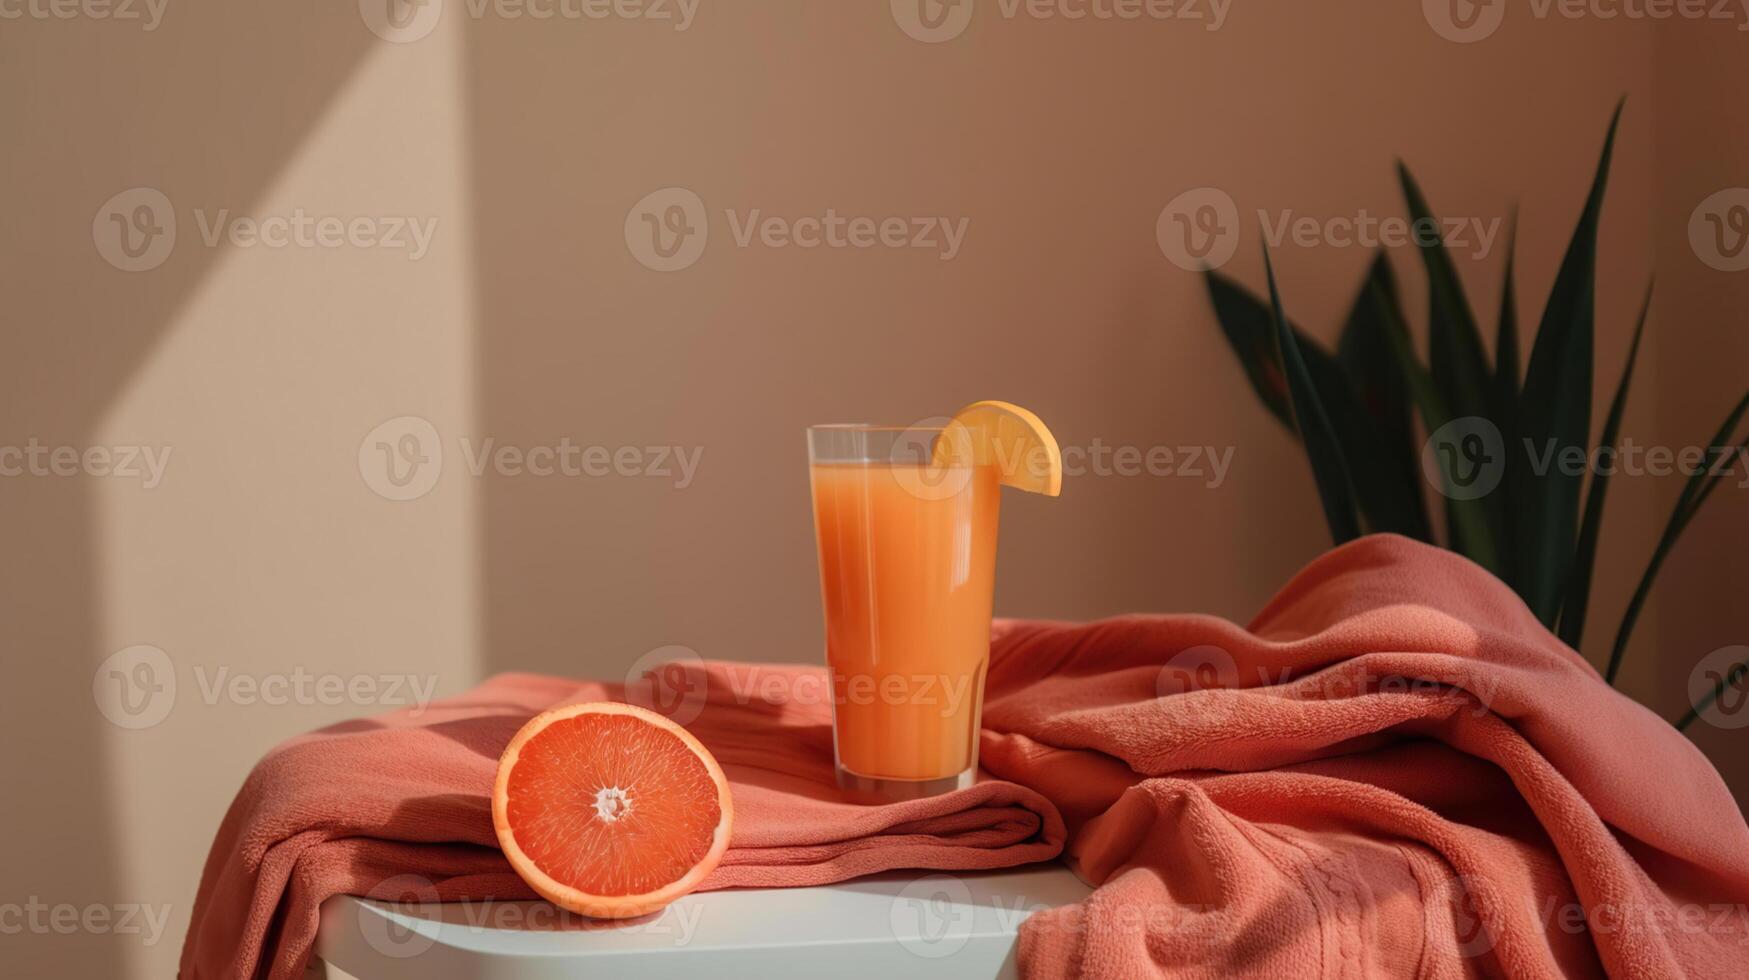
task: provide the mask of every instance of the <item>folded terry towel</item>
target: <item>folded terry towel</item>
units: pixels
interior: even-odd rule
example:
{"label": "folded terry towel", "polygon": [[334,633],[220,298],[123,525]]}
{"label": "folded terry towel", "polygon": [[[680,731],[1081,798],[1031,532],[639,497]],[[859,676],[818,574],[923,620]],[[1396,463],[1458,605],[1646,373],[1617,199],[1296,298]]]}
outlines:
{"label": "folded terry towel", "polygon": [[[703,887],[819,884],[892,868],[986,869],[1065,855],[1097,891],[1084,903],[1035,915],[1023,925],[1019,962],[1026,976],[1184,977],[1733,976],[1749,958],[1749,827],[1712,767],[1678,732],[1605,684],[1490,575],[1455,554],[1379,535],[1330,551],[1297,576],[1246,630],[1210,616],[1134,616],[1083,625],[998,621],[994,631],[980,756],[987,778],[971,790],[879,808],[843,804],[831,786],[829,715],[819,668],[705,664],[693,670],[689,728],[717,755],[732,783],[737,815],[731,850]],[[296,977],[310,953],[320,902],[337,893],[370,894],[398,876],[418,875],[436,899],[532,897],[495,850],[488,797],[498,752],[527,717],[560,701],[621,697],[617,686],[506,674],[457,699],[304,735],[273,750],[249,777],[221,826],[204,872],[180,969],[182,977]]]}
{"label": "folded terry towel", "polygon": [[[489,803],[498,757],[515,732],[536,713],[564,702],[623,699],[622,686],[524,674],[497,675],[466,695],[367,720],[348,722],[291,740],[271,750],[245,781],[217,833],[200,884],[178,975],[184,978],[299,978],[312,950],[321,902],[339,893],[422,901],[537,898],[511,869],[497,847]],[[815,695],[823,672],[812,666],[699,663],[679,687],[709,699],[686,707],[689,729],[714,753],[730,781],[735,808],[732,846],[701,888],[818,885],[898,868],[991,869],[1047,860],[1061,853],[1065,831],[1055,808],[1034,791],[991,780],[951,795],[873,808],[843,802],[833,780],[829,702]]]}
{"label": "folded terry towel", "polygon": [[1206,616],[1131,617],[1080,626],[999,622],[990,672],[981,763],[990,774],[1035,788],[1059,806],[1070,832],[1069,856],[1088,880],[1102,885],[1086,903],[1029,918],[1022,931],[1021,964],[1029,975],[1217,977],[1601,976],[1648,978],[1744,976],[1749,966],[1749,827],[1714,768],[1678,731],[1604,683],[1587,663],[1543,628],[1507,587],[1464,557],[1395,536],[1373,536],[1333,550],[1304,569],[1245,630]]}

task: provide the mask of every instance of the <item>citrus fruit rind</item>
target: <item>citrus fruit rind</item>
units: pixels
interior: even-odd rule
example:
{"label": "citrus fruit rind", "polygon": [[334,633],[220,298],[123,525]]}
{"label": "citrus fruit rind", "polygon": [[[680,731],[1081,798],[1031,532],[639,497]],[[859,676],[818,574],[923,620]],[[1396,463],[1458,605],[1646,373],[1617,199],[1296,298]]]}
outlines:
{"label": "citrus fruit rind", "polygon": [[1008,402],[986,400],[970,404],[955,414],[936,444],[934,461],[937,466],[971,463],[996,467],[1002,485],[1053,497],[1060,494],[1062,481],[1062,461],[1060,449],[1054,436],[1035,413]]}
{"label": "citrus fruit rind", "polygon": [[695,889],[719,863],[729,844],[733,810],[728,783],[715,759],[693,735],[670,720],[648,709],[615,701],[561,705],[529,720],[510,742],[501,756],[492,796],[493,823],[500,846],[513,868],[536,893],[563,909],[596,918],[625,918],[652,913]]}

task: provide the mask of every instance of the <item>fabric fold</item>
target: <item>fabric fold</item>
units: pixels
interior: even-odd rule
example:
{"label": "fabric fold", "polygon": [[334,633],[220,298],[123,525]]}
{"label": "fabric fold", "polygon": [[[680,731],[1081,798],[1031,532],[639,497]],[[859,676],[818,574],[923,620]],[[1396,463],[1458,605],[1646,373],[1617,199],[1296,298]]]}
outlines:
{"label": "fabric fold", "polygon": [[818,885],[897,868],[969,872],[1062,857],[1097,890],[1083,903],[1036,913],[1022,925],[1018,959],[1024,976],[1169,977],[1713,977],[1739,974],[1749,943],[1749,827],[1715,770],[1679,732],[1604,683],[1584,660],[1545,630],[1506,586],[1459,555],[1397,537],[1373,535],[1321,555],[1287,585],[1247,627],[1202,615],[1136,615],[1083,624],[1001,620],[994,625],[977,786],[931,799],[873,807],[845,803],[832,783],[830,683],[821,667],[694,662],[622,686],[510,673],[428,708],[337,725],[277,746],[251,772],[219,829],[201,881],[180,972],[187,979],[299,976],[313,944],[320,902],[338,893],[445,900],[532,897],[495,848],[488,801],[498,753],[529,716],[562,702],[608,699],[647,703],[687,726],[717,756],[731,782],[737,814],[731,849],[703,887]]}
{"label": "fabric fold", "polygon": [[[179,967],[183,978],[300,978],[314,944],[320,903],[339,893],[419,902],[534,898],[497,849],[489,801],[499,753],[519,728],[538,712],[571,701],[628,700],[624,686],[524,674],[504,674],[465,694],[412,710],[342,724],[292,739],[269,752],[246,780],[214,839]],[[845,803],[833,782],[829,699],[809,693],[823,672],[796,666],[698,663],[675,684],[690,700],[666,705],[715,755],[729,778],[737,812],[731,849],[701,888],[820,885],[895,869],[981,870],[1048,860],[1061,852],[1065,831],[1054,806],[1030,788],[989,780],[951,795],[882,806]]]}

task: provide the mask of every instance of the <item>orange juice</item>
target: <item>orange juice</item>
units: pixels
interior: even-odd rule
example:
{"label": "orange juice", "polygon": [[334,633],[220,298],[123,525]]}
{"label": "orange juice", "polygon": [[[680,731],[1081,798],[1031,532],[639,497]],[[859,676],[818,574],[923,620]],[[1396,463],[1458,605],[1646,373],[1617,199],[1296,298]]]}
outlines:
{"label": "orange juice", "polygon": [[984,675],[988,661],[1000,483],[995,469],[982,464],[937,469],[884,457],[836,462],[830,452],[815,454],[811,477],[826,627],[826,656],[833,680],[835,745],[841,783],[950,780],[969,786],[974,773]]}

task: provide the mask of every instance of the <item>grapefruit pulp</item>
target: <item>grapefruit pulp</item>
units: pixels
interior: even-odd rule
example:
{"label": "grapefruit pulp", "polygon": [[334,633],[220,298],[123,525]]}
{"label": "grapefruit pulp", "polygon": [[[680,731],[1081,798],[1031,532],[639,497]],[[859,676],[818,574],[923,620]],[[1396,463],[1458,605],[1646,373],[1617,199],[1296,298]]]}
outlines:
{"label": "grapefruit pulp", "polygon": [[689,732],[655,712],[623,703],[595,702],[558,707],[533,718],[514,736],[501,757],[493,794],[493,819],[498,841],[514,869],[538,894],[564,909],[598,918],[623,918],[652,913],[691,891],[716,867],[728,845],[733,812],[728,783],[714,758]]}

